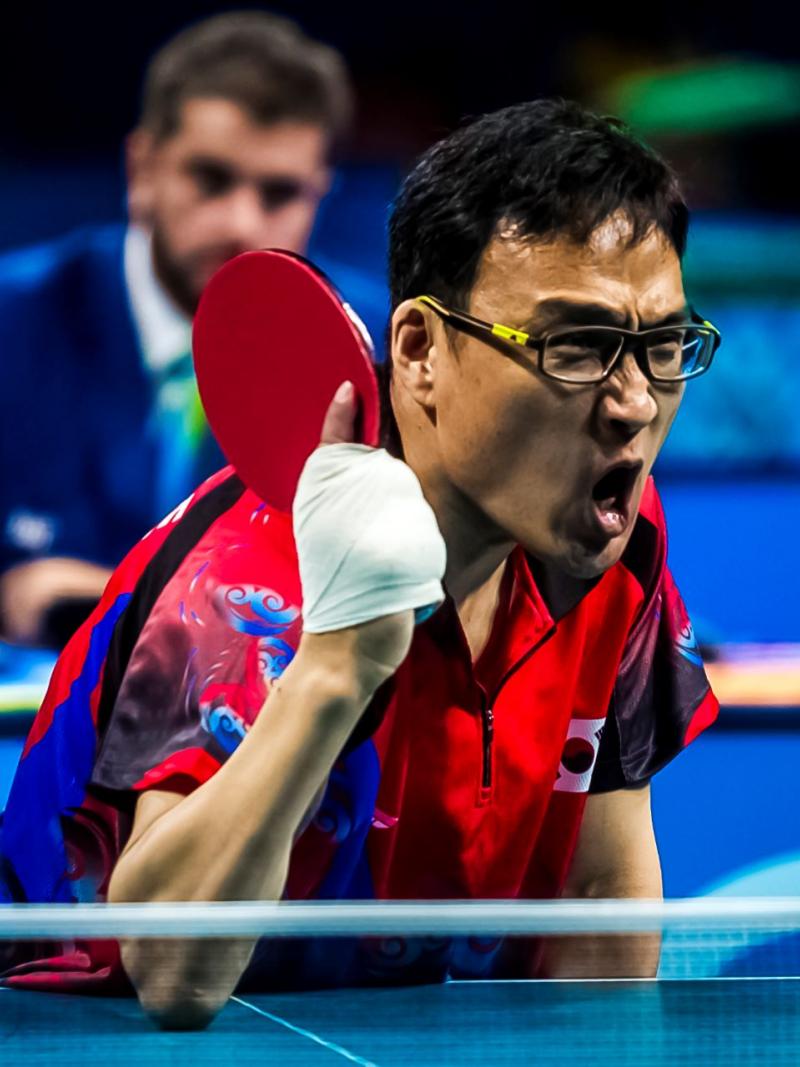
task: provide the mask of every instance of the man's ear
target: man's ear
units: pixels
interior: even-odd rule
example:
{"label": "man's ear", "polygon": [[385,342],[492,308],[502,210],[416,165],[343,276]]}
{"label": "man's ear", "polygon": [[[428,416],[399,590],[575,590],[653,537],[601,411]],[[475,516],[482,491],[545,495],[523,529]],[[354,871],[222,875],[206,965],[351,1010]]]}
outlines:
{"label": "man's ear", "polygon": [[153,136],[149,131],[140,127],[130,132],[125,142],[125,164],[127,183],[127,197],[129,218],[131,222],[147,226],[152,222],[154,190],[154,174],[156,146]]}
{"label": "man's ear", "polygon": [[401,386],[418,404],[429,410],[435,409],[435,380],[437,353],[434,331],[435,319],[434,313],[415,300],[406,300],[396,308],[392,315],[390,352],[393,363],[393,378],[396,386]]}

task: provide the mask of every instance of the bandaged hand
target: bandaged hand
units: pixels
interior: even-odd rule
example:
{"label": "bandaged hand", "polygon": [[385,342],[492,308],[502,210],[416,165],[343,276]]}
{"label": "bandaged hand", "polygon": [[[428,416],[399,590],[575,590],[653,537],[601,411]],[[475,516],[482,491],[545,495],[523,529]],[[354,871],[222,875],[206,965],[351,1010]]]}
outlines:
{"label": "bandaged hand", "polygon": [[413,610],[417,623],[430,615],[444,599],[442,585],[447,553],[433,513],[411,468],[384,451],[350,442],[354,406],[351,389],[341,389],[331,406],[321,445],[308,460],[300,478],[292,510],[303,595],[304,631],[316,635],[340,630]]}

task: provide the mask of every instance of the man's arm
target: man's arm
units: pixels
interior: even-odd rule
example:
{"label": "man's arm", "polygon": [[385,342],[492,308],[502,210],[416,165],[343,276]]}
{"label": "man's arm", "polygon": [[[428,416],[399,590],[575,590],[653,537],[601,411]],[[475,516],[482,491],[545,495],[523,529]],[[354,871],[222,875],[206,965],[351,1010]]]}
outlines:
{"label": "man's arm", "polygon": [[[329,775],[332,766],[378,686],[392,674],[407,653],[413,631],[412,611],[332,633],[304,636],[295,659],[275,685],[247,737],[215,775],[186,798],[162,792],[145,793],[138,802],[132,834],[114,870],[109,889],[109,901],[214,901],[244,899],[279,900],[284,888],[294,838]],[[195,1028],[207,1025],[232,993],[252,954],[254,941],[157,941],[145,939],[123,943],[121,959],[144,1008],[166,1027]]]}
{"label": "man's arm", "polygon": [[[662,898],[661,870],[652,821],[649,784],[639,788],[622,789],[588,796],[575,854],[563,896],[573,898]],[[579,936],[549,939],[544,951],[544,974],[548,977],[655,977],[659,959],[660,937],[654,934]]]}
{"label": "man's arm", "polygon": [[59,602],[74,600],[99,600],[111,575],[110,569],[83,560],[66,557],[50,557],[19,563],[0,574],[0,636],[19,644],[36,644],[47,640],[45,625],[48,614]]}
{"label": "man's arm", "polygon": [[[305,631],[294,659],[272,687],[261,711],[242,742],[214,776],[178,802],[162,792],[143,797],[138,803],[132,834],[112,874],[108,898],[113,901],[218,901],[236,899],[279,900],[284,890],[293,842],[312,812],[334,764],[377,689],[394,674],[410,650],[414,629],[414,609],[432,601],[444,571],[444,544],[417,484],[415,493],[402,464],[387,457],[380,470],[389,498],[401,498],[416,520],[409,523],[412,539],[407,546],[387,544],[379,523],[372,526],[373,538],[360,542],[370,579],[365,589],[388,587],[378,618],[369,618],[378,608],[370,598],[368,612],[343,611],[335,596],[354,600],[345,562],[336,567],[341,584],[329,580],[325,588],[335,607],[327,617],[312,567],[303,580],[304,597],[312,589],[304,616]],[[208,1023],[234,990],[252,954],[254,941],[141,941],[123,944],[122,961],[143,1005],[163,1026],[198,1027]],[[303,508],[297,543],[302,577],[304,552],[327,562],[339,551],[338,528],[324,518],[315,525]],[[322,438],[324,445],[351,442],[355,411],[355,392],[351,385],[338,390],[326,416]],[[423,553],[427,570],[420,571],[410,549],[419,542],[421,528],[428,533]],[[412,559],[408,586],[398,579],[398,559]],[[332,493],[330,470],[325,468],[326,491],[309,490],[318,503]],[[333,617],[339,622],[336,628],[324,624]],[[297,500],[304,498],[302,477]],[[367,478],[367,490],[376,491]]]}

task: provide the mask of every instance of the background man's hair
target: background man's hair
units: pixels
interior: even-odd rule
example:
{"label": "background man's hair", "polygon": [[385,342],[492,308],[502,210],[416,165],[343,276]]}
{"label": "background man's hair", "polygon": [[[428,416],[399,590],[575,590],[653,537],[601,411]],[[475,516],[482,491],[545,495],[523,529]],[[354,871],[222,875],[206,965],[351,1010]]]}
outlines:
{"label": "background man's hair", "polygon": [[685,249],[689,215],[675,173],[659,155],[639,141],[620,121],[594,114],[578,104],[558,99],[541,99],[505,108],[468,123],[426,151],[405,180],[390,217],[389,265],[392,306],[427,292],[456,307],[466,307],[483,251],[500,228],[510,227],[518,236],[544,240],[565,236],[583,244],[601,223],[621,210],[632,223],[631,244],[637,243],[655,228],[662,230],[681,258]]}
{"label": "background man's hair", "polygon": [[222,14],[192,25],[167,42],[152,59],[144,80],[141,124],[159,140],[167,138],[178,130],[183,102],[195,98],[225,98],[240,106],[252,120],[266,125],[288,120],[317,124],[330,132],[332,152],[340,146],[352,122],[353,94],[344,60],[336,50],[310,38],[293,21],[256,10]]}

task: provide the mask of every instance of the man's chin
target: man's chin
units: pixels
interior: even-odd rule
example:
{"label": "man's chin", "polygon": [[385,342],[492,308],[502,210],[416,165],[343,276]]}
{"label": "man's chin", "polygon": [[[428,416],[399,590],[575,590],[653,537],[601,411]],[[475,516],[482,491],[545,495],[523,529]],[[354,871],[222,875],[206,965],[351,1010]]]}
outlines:
{"label": "man's chin", "polygon": [[198,301],[205,287],[219,270],[235,256],[231,255],[226,257],[217,257],[203,261],[200,265],[191,272],[188,281],[197,301]]}
{"label": "man's chin", "polygon": [[621,558],[629,539],[629,534],[627,530],[623,535],[613,538],[600,545],[572,541],[564,545],[562,551],[550,561],[561,570],[572,577],[583,579],[593,579],[599,577],[616,564]]}
{"label": "man's chin", "polygon": [[193,316],[203,289],[204,283],[197,270],[179,264],[169,253],[158,230],[154,229],[152,237],[152,249],[155,272],[160,282],[174,303],[189,317]]}

